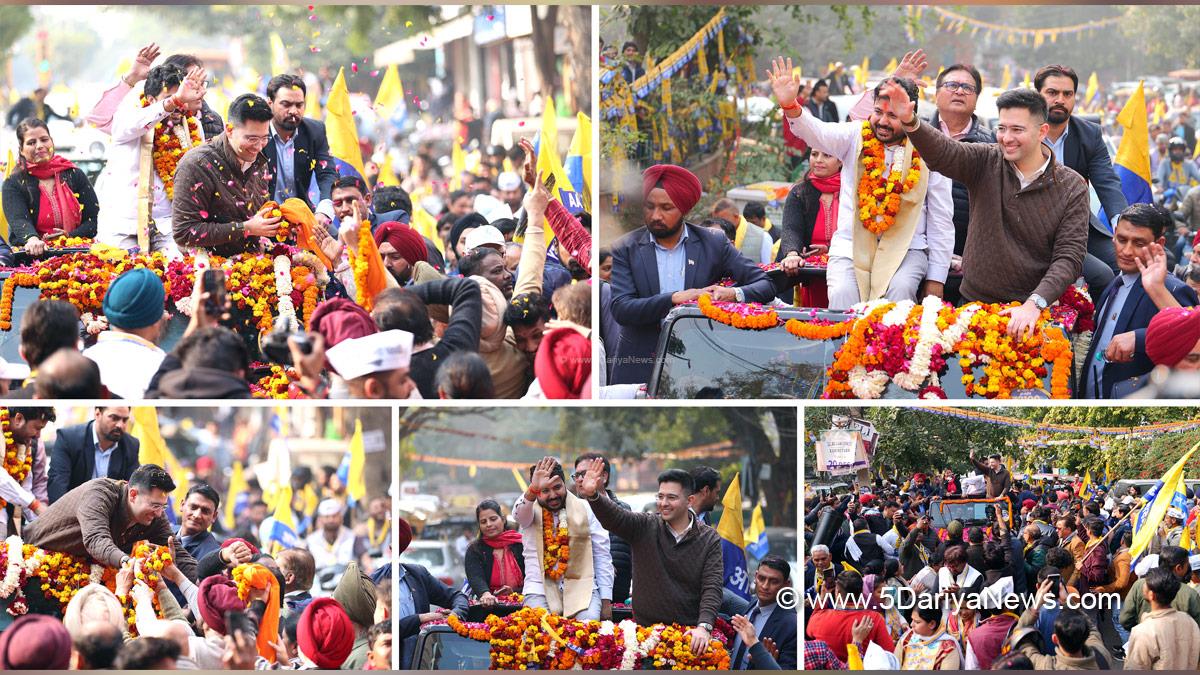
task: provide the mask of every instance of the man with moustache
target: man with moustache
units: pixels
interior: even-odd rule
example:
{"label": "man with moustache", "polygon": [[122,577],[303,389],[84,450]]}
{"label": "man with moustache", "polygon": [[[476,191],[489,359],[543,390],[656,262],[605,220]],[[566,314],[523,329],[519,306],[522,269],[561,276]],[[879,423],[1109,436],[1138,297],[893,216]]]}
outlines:
{"label": "man with moustache", "polygon": [[[599,620],[602,616],[610,619],[614,575],[609,536],[582,498],[568,492],[563,468],[555,458],[545,457],[529,469],[530,482],[528,490],[517,499],[512,514],[522,533],[525,559],[524,602],[526,606],[545,608],[558,615],[579,620]],[[548,563],[552,572],[546,572]]]}
{"label": "man with moustache", "polygon": [[[646,383],[649,379],[654,366],[662,321],[674,306],[696,302],[701,295],[709,295],[716,301],[769,302],[775,295],[774,285],[761,269],[737,250],[724,234],[686,222],[686,216],[700,199],[702,189],[699,179],[687,169],[672,165],[656,165],[643,172],[642,210],[645,225],[619,239],[612,247],[612,315],[622,327],[612,358],[612,384]],[[726,277],[734,279],[735,287],[718,287],[717,282]]]}
{"label": "man with moustache", "polygon": [[[270,140],[263,150],[271,170],[269,182],[273,200],[280,204],[289,198],[301,198],[315,211],[318,222],[327,227],[330,220],[322,211],[332,210],[331,195],[332,186],[338,175],[334,161],[330,153],[325,126],[322,122],[303,117],[306,97],[306,86],[302,78],[288,73],[272,77],[267,86],[266,92],[272,115]],[[315,206],[309,198],[309,188],[315,174],[320,202]]]}
{"label": "man with moustache", "polygon": [[[1128,205],[1103,138],[1100,125],[1072,115],[1077,99],[1078,77],[1074,70],[1064,65],[1047,65],[1037,71],[1033,81],[1035,88],[1046,100],[1048,129],[1045,142],[1053,151],[1056,162],[1074,170],[1094,189],[1106,216],[1112,223],[1100,223],[1097,218],[1090,216],[1087,247],[1087,253],[1107,265],[1111,271],[1119,270],[1112,241],[1112,232],[1118,218]],[[1093,294],[1098,297],[1112,276],[1095,268],[1094,261],[1084,270]]]}
{"label": "man with moustache", "polygon": [[[860,302],[882,298],[893,301],[918,300],[927,295],[943,296],[954,247],[953,205],[950,181],[914,158],[912,146],[892,111],[880,99],[883,85],[891,83],[904,88],[914,101],[918,92],[913,80],[902,78],[888,78],[875,89],[873,110],[868,120],[871,138],[864,140],[864,124],[858,121],[830,124],[817,119],[796,102],[800,80],[777,58],[771,73],[772,86],[792,133],[810,145],[842,160],[838,224],[830,245],[827,275],[830,308],[847,309]],[[882,184],[897,186],[885,195],[871,198],[867,207],[859,203],[864,161],[877,156]],[[872,210],[868,218],[862,217],[867,208]]]}

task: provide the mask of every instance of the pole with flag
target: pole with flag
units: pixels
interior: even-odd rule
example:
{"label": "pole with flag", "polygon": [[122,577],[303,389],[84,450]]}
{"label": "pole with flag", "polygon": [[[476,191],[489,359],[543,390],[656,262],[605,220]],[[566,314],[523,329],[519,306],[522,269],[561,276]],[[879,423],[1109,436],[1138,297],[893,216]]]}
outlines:
{"label": "pole with flag", "polygon": [[1077,495],[1082,498],[1087,498],[1092,482],[1090,474],[1090,468],[1085,473],[1084,479],[1079,488]]}
{"label": "pole with flag", "polygon": [[365,171],[354,118],[350,103],[349,94],[344,75],[344,69],[340,68],[337,76],[330,90],[326,105],[326,117],[325,121],[330,153],[335,159],[339,175],[355,175],[365,180]]}
{"label": "pole with flag", "polygon": [[1173,506],[1186,512],[1186,495],[1183,480],[1184,467],[1200,446],[1198,442],[1180,458],[1146,494],[1146,504],[1138,512],[1130,552],[1134,565],[1147,549],[1157,533],[1158,527],[1169,508]]}
{"label": "pole with flag", "polygon": [[752,512],[751,523],[745,537],[745,550],[753,556],[760,560],[769,553],[769,546],[761,504],[756,504]]}
{"label": "pole with flag", "polygon": [[236,515],[239,510],[239,506],[244,506],[246,494],[249,490],[249,485],[244,476],[244,468],[242,462],[234,461],[225,502],[224,525],[229,531],[234,531],[236,523]]}
{"label": "pole with flag", "polygon": [[[168,447],[159,428],[157,412],[154,407],[133,407],[132,414],[134,424],[131,435],[140,441],[138,464],[154,464],[166,470],[176,484],[176,489],[171,495],[171,499],[174,504],[182,504],[190,486],[187,472]],[[172,504],[168,509],[167,517],[174,525],[175,521],[175,510]]]}
{"label": "pole with flag", "polygon": [[1094,110],[1098,107],[1099,99],[1100,87],[1097,73],[1094,70],[1089,77],[1085,94],[1085,106],[1090,110]]}
{"label": "pole with flag", "polygon": [[1013,80],[1013,75],[1011,67],[1009,64],[1005,64],[1003,71],[1001,84],[1000,85],[1000,89],[1005,90],[1009,89]]}
{"label": "pole with flag", "polygon": [[381,118],[392,120],[398,112],[404,109],[404,95],[402,83],[395,64],[390,64],[386,70],[375,99],[374,105]]}
{"label": "pole with flag", "polygon": [[286,548],[294,548],[300,546],[300,539],[296,533],[297,528],[292,508],[293,491],[289,483],[277,491],[272,515],[260,525],[260,537],[264,550],[273,555]]}
{"label": "pole with flag", "polygon": [[[557,198],[572,214],[580,213],[583,206],[576,188],[570,180],[562,164],[558,150],[557,116],[553,105],[548,103],[544,109],[542,125],[535,148],[537,163],[537,176],[547,184],[553,197]],[[545,229],[546,242],[549,242],[553,235],[548,225]]]}
{"label": "pole with flag", "polygon": [[[1113,164],[1114,171],[1120,179],[1122,192],[1129,204],[1154,202],[1151,187],[1152,179],[1150,167],[1149,136],[1143,83],[1139,82],[1138,87],[1118,115],[1116,120],[1125,129]],[[1101,208],[1098,214],[1099,222],[1111,228],[1111,217]]]}
{"label": "pole with flag", "polygon": [[284,44],[280,36],[276,33],[272,32],[269,37],[271,52],[271,66],[273,73],[277,75],[287,73],[291,71],[290,61]]}
{"label": "pole with flag", "polygon": [[723,510],[721,518],[716,529],[722,540],[723,572],[724,586],[747,601],[751,598],[750,583],[745,554],[744,531],[742,512],[740,481],[740,473],[731,481],[722,499]]}
{"label": "pole with flag", "polygon": [[564,166],[567,177],[571,185],[581,194],[583,210],[590,211],[591,174],[593,157],[591,144],[592,134],[592,127],[590,118],[580,111],[577,115],[577,128],[571,141]]}
{"label": "pole with flag", "polygon": [[337,473],[339,478],[346,486],[346,493],[351,506],[362,501],[366,494],[365,471],[365,453],[363,441],[361,420],[356,420],[354,433]]}

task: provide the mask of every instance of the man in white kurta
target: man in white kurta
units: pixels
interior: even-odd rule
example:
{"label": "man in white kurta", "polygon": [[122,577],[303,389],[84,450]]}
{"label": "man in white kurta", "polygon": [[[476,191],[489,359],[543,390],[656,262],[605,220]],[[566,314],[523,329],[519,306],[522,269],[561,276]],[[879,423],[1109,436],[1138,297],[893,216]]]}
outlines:
{"label": "man in white kurta", "polygon": [[203,142],[203,128],[197,115],[205,92],[202,84],[175,66],[163,65],[151,69],[145,84],[145,92],[155,92],[149,105],[143,107],[140,94],[131,91],[114,114],[111,127],[112,144],[105,169],[98,182],[104,188],[97,191],[101,198],[96,241],[128,250],[138,246],[139,209],[144,207],[141,200],[142,177],[147,175],[151,182],[147,196],[150,223],[149,242],[151,251],[162,250],[173,256],[179,253],[172,234],[172,202],[153,162],[152,152],[154,135],[173,134],[178,136],[184,153],[194,144],[184,110],[192,114],[196,130]]}
{"label": "man in white kurta", "polygon": [[[19,511],[24,522],[31,522],[36,519],[37,515],[48,503],[48,460],[44,446],[36,435],[30,439],[22,439],[19,433],[14,430],[14,440],[24,445],[24,452],[35,451],[30,471],[20,482],[16,480],[8,473],[0,468],[0,497],[15,511]],[[9,531],[8,506],[0,510],[0,540],[16,533]],[[39,434],[44,423],[36,428]]]}
{"label": "man in white kurta", "polygon": [[[830,244],[827,276],[830,308],[845,309],[874,297],[864,297],[855,263],[856,238],[876,236],[859,224],[859,178],[863,148],[863,123],[859,121],[836,123],[821,122],[802,107],[785,111],[785,122],[793,133],[812,147],[837,157],[842,163],[837,226]],[[952,182],[940,174],[930,171],[922,162],[921,171],[928,174],[927,188],[906,253],[896,269],[880,288],[887,288],[881,295],[889,301],[919,300],[927,294],[941,295],[949,270],[954,244]],[[895,115],[877,101],[869,122],[873,133],[884,146],[885,175],[902,168],[906,154],[907,137]]]}

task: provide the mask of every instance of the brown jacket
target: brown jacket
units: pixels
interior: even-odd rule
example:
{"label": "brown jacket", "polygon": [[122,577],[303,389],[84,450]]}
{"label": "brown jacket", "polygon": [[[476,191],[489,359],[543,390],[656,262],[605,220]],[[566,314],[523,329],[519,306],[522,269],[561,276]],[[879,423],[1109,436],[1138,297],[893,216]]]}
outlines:
{"label": "brown jacket", "polygon": [[[108,567],[119,567],[123,556],[130,554],[136,541],[145,540],[164,546],[174,532],[166,518],[159,515],[149,526],[133,522],[127,499],[128,493],[127,482],[98,477],[71,490],[43,511],[38,519],[28,525],[23,532],[25,543],[48,550],[91,559]],[[194,583],[197,579],[197,561],[181,544],[175,549],[175,562],[180,571]]]}
{"label": "brown jacket", "polygon": [[1051,152],[1045,172],[1022,190],[1018,175],[997,144],[956,142],[923,121],[909,136],[929,168],[967,186],[970,200],[969,223],[963,254],[963,278],[960,291],[964,301],[1002,302],[1025,302],[1033,292],[1053,304],[1080,275],[1086,250],[1090,214],[1087,184],[1076,172],[1057,162]]}
{"label": "brown jacket", "polygon": [[1200,627],[1187,615],[1173,608],[1153,611],[1142,617],[1141,621],[1130,630],[1130,636],[1127,646],[1127,655],[1124,666],[1125,670],[1196,670],[1200,661]]}
{"label": "brown jacket", "polygon": [[986,462],[982,462],[974,458],[969,458],[974,467],[985,477],[987,489],[987,496],[989,499],[1006,496],[1011,484],[1011,476],[1006,466],[1002,464],[993,471]]}
{"label": "brown jacket", "polygon": [[678,543],[668,525],[657,514],[637,513],[623,509],[602,493],[588,502],[604,529],[628,541],[633,557],[632,596],[638,600],[633,615],[638,624],[671,623],[692,626],[702,623],[714,624],[723,597],[724,575],[721,539],[715,530],[693,516],[690,529]]}
{"label": "brown jacket", "polygon": [[[1107,670],[1112,667],[1113,659],[1105,647],[1102,637],[1096,625],[1088,618],[1089,632],[1083,651],[1083,656],[1077,657],[1066,656],[1060,648],[1056,655],[1046,655],[1040,650],[1041,640],[1023,640],[1019,651],[1030,659],[1035,670]],[[1017,628],[1036,627],[1039,608],[1035,606],[1025,611],[1017,624]]]}
{"label": "brown jacket", "polygon": [[269,198],[268,162],[261,152],[244,173],[230,144],[227,133],[223,133],[184,155],[177,168],[173,204],[173,237],[180,247],[204,248],[217,255],[226,256],[258,249],[259,238],[246,238],[241,224],[251,218]]}
{"label": "brown jacket", "polygon": [[1131,556],[1128,548],[1122,548],[1114,556],[1111,564],[1112,574],[1114,581],[1108,584],[1098,586],[1093,589],[1096,593],[1117,593],[1124,598],[1133,582],[1131,574]]}

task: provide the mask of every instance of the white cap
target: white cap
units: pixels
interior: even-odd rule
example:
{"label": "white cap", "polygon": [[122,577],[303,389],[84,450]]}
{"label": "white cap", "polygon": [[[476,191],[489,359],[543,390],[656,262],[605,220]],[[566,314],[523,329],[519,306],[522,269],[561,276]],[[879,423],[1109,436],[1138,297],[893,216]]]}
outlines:
{"label": "white cap", "polygon": [[1178,519],[1179,520],[1183,520],[1185,516],[1182,510],[1177,507],[1170,507],[1167,511],[1166,516]]}
{"label": "white cap", "polygon": [[1121,498],[1121,503],[1127,505],[1132,504],[1134,501],[1133,497],[1127,494]]}
{"label": "white cap", "polygon": [[317,516],[329,516],[342,515],[343,507],[342,503],[334,499],[325,499],[319,503],[317,510]]}
{"label": "white cap", "polygon": [[23,363],[9,362],[0,357],[0,379],[7,380],[23,380],[29,377],[31,370],[29,366]]}
{"label": "white cap", "polygon": [[326,356],[334,370],[344,379],[350,380],[373,373],[408,367],[413,347],[413,334],[399,330],[390,330],[358,338],[352,338],[344,340],[328,350]]}
{"label": "white cap", "polygon": [[489,195],[481,194],[475,197],[473,208],[475,212],[481,215],[490,223],[503,218],[512,218],[513,214],[512,209],[505,203]]}
{"label": "white cap", "polygon": [[1196,571],[1200,570],[1200,554],[1194,554],[1189,557],[1189,561],[1191,570]]}
{"label": "white cap", "polygon": [[506,171],[499,174],[497,181],[497,186],[500,191],[509,191],[516,190],[522,185],[522,179],[514,172]]}
{"label": "white cap", "polygon": [[471,250],[478,247],[485,246],[489,246],[497,249],[503,251],[506,241],[499,229],[491,225],[485,225],[472,230],[466,235],[465,244],[467,250]]}

